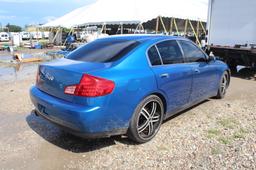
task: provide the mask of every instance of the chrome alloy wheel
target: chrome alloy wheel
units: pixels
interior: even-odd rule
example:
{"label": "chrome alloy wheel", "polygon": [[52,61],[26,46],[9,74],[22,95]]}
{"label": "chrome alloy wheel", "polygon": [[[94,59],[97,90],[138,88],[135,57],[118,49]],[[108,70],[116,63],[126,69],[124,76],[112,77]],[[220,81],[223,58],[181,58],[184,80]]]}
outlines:
{"label": "chrome alloy wheel", "polygon": [[143,106],[140,112],[139,118],[137,124],[137,131],[140,137],[144,139],[148,139],[149,138],[157,133],[160,127],[162,118],[161,115],[161,108],[159,103],[157,102],[159,101],[150,101]]}
{"label": "chrome alloy wheel", "polygon": [[221,84],[220,90],[222,95],[225,95],[228,83],[228,79],[227,75],[224,75],[222,79]]}

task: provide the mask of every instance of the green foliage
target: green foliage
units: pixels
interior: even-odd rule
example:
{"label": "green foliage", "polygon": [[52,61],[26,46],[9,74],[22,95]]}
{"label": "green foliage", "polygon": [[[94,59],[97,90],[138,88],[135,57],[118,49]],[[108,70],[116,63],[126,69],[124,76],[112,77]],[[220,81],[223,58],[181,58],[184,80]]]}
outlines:
{"label": "green foliage", "polygon": [[7,24],[6,27],[7,28],[9,29],[6,31],[13,32],[21,32],[22,30],[23,29],[19,26],[15,25]]}

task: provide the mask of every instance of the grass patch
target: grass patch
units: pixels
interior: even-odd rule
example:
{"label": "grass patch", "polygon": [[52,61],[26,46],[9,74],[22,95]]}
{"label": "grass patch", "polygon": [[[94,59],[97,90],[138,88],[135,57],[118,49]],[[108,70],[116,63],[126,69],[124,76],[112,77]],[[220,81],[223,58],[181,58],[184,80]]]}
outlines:
{"label": "grass patch", "polygon": [[238,139],[244,139],[245,137],[245,135],[241,133],[237,132],[235,132],[233,136],[233,138]]}
{"label": "grass patch", "polygon": [[239,132],[242,133],[247,134],[245,133],[249,133],[248,130],[244,129],[245,128],[240,128]]}
{"label": "grass patch", "polygon": [[233,136],[234,139],[244,139],[246,134],[248,133],[248,131],[242,128],[240,128],[240,130],[234,133]]}
{"label": "grass patch", "polygon": [[234,129],[238,124],[238,122],[234,119],[230,118],[226,118],[226,119],[219,120],[218,123],[224,127],[230,129]]}
{"label": "grass patch", "polygon": [[225,137],[223,136],[217,139],[219,140],[217,141],[221,142],[221,143],[226,145],[231,143],[231,141],[230,137]]}
{"label": "grass patch", "polygon": [[213,155],[217,155],[221,154],[221,149],[219,147],[215,147],[211,149],[211,154]]}
{"label": "grass patch", "polygon": [[212,138],[216,136],[220,135],[221,132],[217,129],[209,129],[207,132],[207,136],[208,138]]}

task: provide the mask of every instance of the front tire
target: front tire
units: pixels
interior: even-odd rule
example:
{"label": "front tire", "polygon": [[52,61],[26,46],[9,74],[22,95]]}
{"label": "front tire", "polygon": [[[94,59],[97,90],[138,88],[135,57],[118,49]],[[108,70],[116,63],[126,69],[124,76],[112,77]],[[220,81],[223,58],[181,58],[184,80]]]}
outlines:
{"label": "front tire", "polygon": [[144,143],[149,141],[153,138],[154,138],[157,133],[159,130],[163,120],[164,112],[164,108],[162,100],[157,96],[155,95],[151,95],[147,97],[142,101],[140,103],[136,108],[131,121],[130,124],[128,131],[128,137],[132,140],[138,143]]}
{"label": "front tire", "polygon": [[216,98],[219,99],[221,99],[225,97],[226,91],[228,87],[230,79],[230,77],[227,71],[225,71],[222,76],[221,79],[219,86],[218,91]]}

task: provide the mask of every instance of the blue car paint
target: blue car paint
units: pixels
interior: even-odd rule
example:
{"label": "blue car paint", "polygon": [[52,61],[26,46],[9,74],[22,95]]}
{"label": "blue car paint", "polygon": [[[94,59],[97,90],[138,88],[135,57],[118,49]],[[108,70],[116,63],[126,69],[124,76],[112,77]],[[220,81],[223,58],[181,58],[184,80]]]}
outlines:
{"label": "blue car paint", "polygon": [[[109,135],[124,134],[129,126],[129,123],[138,104],[147,96],[151,94],[156,94],[160,96],[164,99],[166,108],[166,118],[183,109],[208,98],[216,95],[220,80],[224,71],[228,70],[227,65],[220,61],[212,61],[209,63],[188,63],[157,66],[155,67],[150,65],[147,55],[147,49],[154,44],[160,41],[167,40],[180,40],[185,39],[180,37],[160,36],[149,36],[141,35],[139,36],[114,36],[107,39],[119,39],[136,40],[141,42],[141,44],[122,58],[112,63],[92,63],[77,61],[66,59],[59,59],[52,62],[40,65],[39,74],[44,84],[32,87],[30,91],[31,99],[38,113],[50,121],[67,128],[76,134],[89,134],[89,136],[105,133]],[[115,87],[113,92],[107,96],[97,97],[84,97],[72,96],[64,94],[64,87],[68,85],[76,84],[80,81],[82,74],[88,74],[108,79],[115,82]],[[159,75],[168,72],[170,77],[163,80]],[[46,78],[48,74],[56,78],[51,81]],[[196,73],[194,69],[198,69],[201,73]]]}

